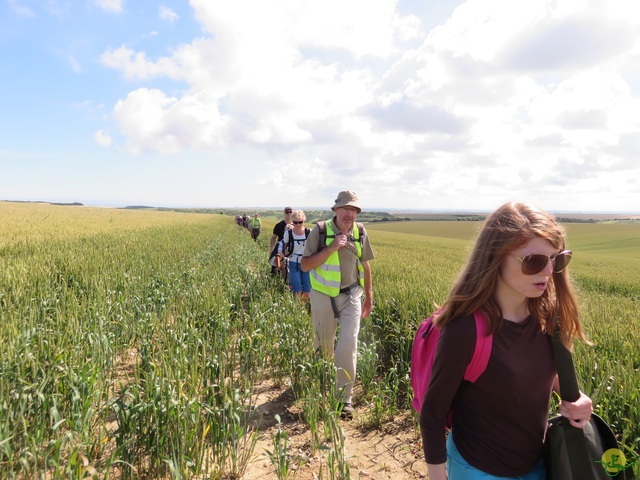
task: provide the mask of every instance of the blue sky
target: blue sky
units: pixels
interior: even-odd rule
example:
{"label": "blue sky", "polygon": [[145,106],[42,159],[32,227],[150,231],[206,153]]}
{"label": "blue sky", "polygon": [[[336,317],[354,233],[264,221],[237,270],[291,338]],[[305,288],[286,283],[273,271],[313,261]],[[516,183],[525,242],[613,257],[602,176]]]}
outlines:
{"label": "blue sky", "polygon": [[0,0],[0,200],[30,200],[112,206],[235,207],[330,206],[338,190],[355,189],[367,209],[490,210],[509,200],[525,201],[551,211],[640,212],[640,4],[635,0],[540,0],[532,3],[507,0],[428,1],[388,0],[263,1],[259,0],[160,2],[145,0]]}

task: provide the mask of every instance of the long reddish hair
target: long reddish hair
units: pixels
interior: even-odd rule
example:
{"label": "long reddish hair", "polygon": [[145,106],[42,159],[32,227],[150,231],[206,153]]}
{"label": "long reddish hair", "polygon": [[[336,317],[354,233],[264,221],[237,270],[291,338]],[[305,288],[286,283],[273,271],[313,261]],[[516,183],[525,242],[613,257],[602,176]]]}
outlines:
{"label": "long reddish hair", "polygon": [[[526,204],[511,202],[501,206],[486,219],[476,241],[468,262],[455,282],[449,296],[436,319],[436,323],[441,326],[445,325],[455,318],[470,314],[476,310],[481,310],[489,320],[491,332],[495,332],[503,322],[503,313],[495,298],[495,293],[500,273],[500,268],[506,256],[537,237],[546,239],[559,251],[566,249],[566,232],[551,214]],[[577,337],[586,342],[579,316],[578,306],[567,268],[561,272],[553,273],[543,296],[528,299],[529,311],[545,331],[552,333],[559,327],[562,342],[567,348],[571,348],[573,339]]]}

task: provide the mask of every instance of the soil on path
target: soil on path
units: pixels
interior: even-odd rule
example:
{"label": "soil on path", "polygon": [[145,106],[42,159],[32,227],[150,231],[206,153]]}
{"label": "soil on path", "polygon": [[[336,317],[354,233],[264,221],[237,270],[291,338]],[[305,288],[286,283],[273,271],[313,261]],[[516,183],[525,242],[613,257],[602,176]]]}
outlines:
{"label": "soil on path", "polygon": [[[357,407],[353,420],[340,420],[340,424],[345,434],[345,457],[349,465],[350,479],[385,480],[398,480],[428,478],[419,436],[410,413],[387,423],[377,430],[366,427],[364,407]],[[325,456],[321,450],[311,448],[311,436],[308,426],[301,422],[295,406],[295,400],[292,391],[278,387],[267,381],[257,388],[256,404],[263,417],[259,428],[261,435],[242,480],[269,479],[277,479],[275,469],[266,450],[274,451],[273,438],[277,431],[276,413],[280,417],[282,428],[287,434],[289,444],[287,450],[291,455],[301,459],[301,463],[291,477],[297,480],[316,480],[329,478]]]}

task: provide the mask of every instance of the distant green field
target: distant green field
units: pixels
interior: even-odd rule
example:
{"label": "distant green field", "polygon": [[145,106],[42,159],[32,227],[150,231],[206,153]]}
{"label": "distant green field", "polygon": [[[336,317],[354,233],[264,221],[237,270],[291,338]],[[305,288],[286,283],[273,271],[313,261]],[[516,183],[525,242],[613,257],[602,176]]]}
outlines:
{"label": "distant green field", "polygon": [[638,259],[640,256],[640,223],[611,223],[579,224],[567,224],[566,227],[571,248],[578,252],[591,253],[602,255],[611,255]]}
{"label": "distant green field", "polygon": [[[640,223],[625,223],[604,222],[600,223],[565,223],[568,239],[568,247],[574,251],[572,263],[572,272],[582,290],[591,292],[595,291],[636,296],[640,295]],[[468,252],[481,226],[481,222],[425,221],[413,221],[411,222],[385,222],[367,224],[367,228],[375,239],[376,232],[380,232],[380,237],[388,241],[404,244],[414,235],[422,236],[420,242],[426,237],[432,237],[434,241],[444,238],[454,242],[462,242]]]}
{"label": "distant green field", "polygon": [[411,221],[409,222],[380,222],[367,224],[367,230],[372,231],[381,231],[438,237],[465,240],[471,240],[476,236],[482,222],[431,221]]}
{"label": "distant green field", "polygon": [[[640,223],[624,223],[605,222],[601,223],[569,223],[565,224],[568,236],[568,247],[577,253],[586,252],[602,255],[613,255],[622,257],[635,258],[640,257]],[[481,222],[425,221],[413,221],[411,222],[382,222],[367,224],[367,229],[371,231],[380,231],[437,237],[472,241],[481,227]]]}

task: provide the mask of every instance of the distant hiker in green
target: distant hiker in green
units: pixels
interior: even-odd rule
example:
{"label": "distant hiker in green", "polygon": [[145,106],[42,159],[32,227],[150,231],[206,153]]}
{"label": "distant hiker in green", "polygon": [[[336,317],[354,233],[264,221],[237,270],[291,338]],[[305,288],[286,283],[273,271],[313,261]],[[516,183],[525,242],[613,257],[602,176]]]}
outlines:
{"label": "distant hiker in green", "polygon": [[[332,220],[318,222],[309,235],[301,261],[301,271],[310,271],[311,290],[309,295],[314,333],[313,347],[329,358],[334,355],[337,372],[336,388],[341,400],[341,417],[351,418],[354,411],[352,404],[352,392],[356,374],[358,336],[361,318],[365,318],[371,313],[373,305],[372,278],[369,262],[374,256],[367,233],[362,224],[355,221],[361,210],[357,195],[351,191],[340,191],[332,209],[336,213]],[[334,348],[336,331],[340,325],[338,341]]]}
{"label": "distant hiker in green", "polygon": [[251,219],[251,236],[254,241],[257,241],[261,231],[261,221],[259,218],[259,214],[255,212],[253,219]]}

